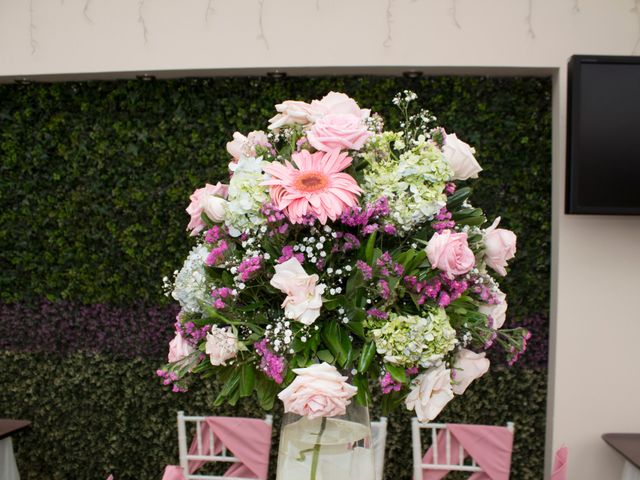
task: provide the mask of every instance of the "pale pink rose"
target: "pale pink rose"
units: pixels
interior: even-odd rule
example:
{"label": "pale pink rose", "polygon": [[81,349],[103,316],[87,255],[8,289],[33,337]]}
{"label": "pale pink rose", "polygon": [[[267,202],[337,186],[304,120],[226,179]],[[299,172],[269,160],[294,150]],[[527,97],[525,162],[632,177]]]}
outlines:
{"label": "pale pink rose", "polygon": [[321,114],[315,107],[305,102],[288,100],[275,106],[277,112],[280,112],[269,120],[270,123],[268,127],[271,130],[276,130],[287,125],[307,125],[313,123]]}
{"label": "pale pink rose", "polygon": [[213,195],[209,195],[205,198],[203,206],[203,210],[209,219],[216,223],[222,223],[224,220],[226,215],[228,202],[224,198]]}
{"label": "pale pink rose", "polygon": [[450,166],[453,172],[452,180],[465,180],[471,178],[477,178],[479,173],[482,169],[474,157],[475,150],[466,143],[458,139],[456,134],[447,134],[443,148],[443,154]]}
{"label": "pale pink rose", "polygon": [[316,113],[322,116],[330,114],[351,115],[355,116],[363,120],[369,117],[370,113],[370,109],[361,109],[355,101],[345,94],[331,91],[320,100],[313,100],[310,107],[314,108]]}
{"label": "pale pink rose", "polygon": [[450,230],[445,230],[439,233],[437,231],[429,241],[426,250],[427,256],[432,266],[441,270],[452,280],[454,276],[464,274],[470,271],[473,267],[475,263],[475,258],[473,253],[468,246],[466,233],[455,233]]}
{"label": "pale pink rose", "polygon": [[355,115],[347,114],[327,114],[316,121],[307,133],[307,138],[310,144],[319,151],[329,152],[336,149],[342,150],[347,149],[359,150],[364,144],[371,134],[366,128],[361,119]]}
{"label": "pale pink rose", "polygon": [[346,382],[347,377],[341,375],[335,367],[326,363],[312,365],[306,368],[292,369],[297,376],[289,386],[278,394],[278,398],[283,401],[285,413],[290,412],[313,419],[319,417],[331,417],[345,414],[351,398],[357,393],[357,387],[351,385]]}
{"label": "pale pink rose", "polygon": [[187,230],[191,230],[191,236],[194,236],[204,229],[205,225],[201,218],[201,215],[210,196],[217,196],[226,199],[228,188],[229,187],[218,182],[215,186],[206,183],[205,187],[195,190],[193,194],[190,197],[190,203],[186,210],[191,217],[191,219],[187,227]]}
{"label": "pale pink rose", "polygon": [[211,327],[211,332],[207,333],[205,351],[210,357],[211,364],[215,366],[226,365],[226,361],[235,357],[238,351],[238,340],[236,336],[233,332],[230,327],[221,328],[215,325]]}
{"label": "pale pink rose", "polygon": [[294,256],[287,261],[275,266],[276,272],[270,281],[271,285],[278,289],[287,295],[282,305],[285,311],[285,316],[290,319],[296,320],[306,325],[310,325],[319,317],[323,299],[321,296],[327,286],[323,284],[316,285],[319,278],[317,274],[309,275],[305,272],[299,261]]}
{"label": "pale pink rose", "polygon": [[484,352],[478,354],[472,351],[465,349],[460,349],[456,355],[454,361],[453,372],[454,370],[453,378],[454,382],[452,388],[454,393],[458,395],[462,395],[470,384],[476,379],[484,375],[488,370],[491,362],[486,358]]}
{"label": "pale pink rose", "polygon": [[484,304],[479,307],[479,311],[487,316],[491,316],[492,320],[491,327],[495,330],[500,329],[503,325],[506,319],[506,313],[508,306],[506,299],[506,296],[503,292],[499,291],[497,292],[496,297],[499,303],[495,304]]}
{"label": "pale pink rose", "polygon": [[485,263],[499,274],[503,276],[507,274],[505,267],[507,266],[507,261],[514,257],[516,252],[516,247],[517,237],[512,231],[504,229],[497,228],[501,218],[499,216],[490,227],[486,229],[484,233],[485,253]]}
{"label": "pale pink rose", "polygon": [[270,145],[266,134],[262,131],[252,131],[246,136],[245,136],[239,132],[234,132],[233,137],[233,141],[227,143],[226,147],[229,154],[237,161],[242,155],[250,157],[256,157],[256,152],[255,147],[259,145],[260,146],[266,147]]}
{"label": "pale pink rose", "polygon": [[442,410],[454,396],[451,384],[450,370],[446,369],[443,363],[437,367],[432,367],[425,372],[414,379],[411,390],[404,402],[408,410],[415,410],[417,418],[421,422],[426,422],[435,419]]}
{"label": "pale pink rose", "polygon": [[195,351],[194,347],[183,338],[179,331],[174,337],[169,344],[168,362],[172,363],[177,362],[181,360]]}

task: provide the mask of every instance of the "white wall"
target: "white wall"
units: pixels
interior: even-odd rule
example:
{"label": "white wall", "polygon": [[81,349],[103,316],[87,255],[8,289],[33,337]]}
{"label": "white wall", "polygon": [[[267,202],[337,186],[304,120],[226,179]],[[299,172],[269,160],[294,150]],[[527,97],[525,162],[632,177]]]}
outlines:
{"label": "white wall", "polygon": [[640,375],[637,369],[637,344],[640,337],[640,316],[637,311],[640,264],[640,217],[567,216],[563,214],[566,82],[566,60],[573,53],[640,55],[640,0],[181,0],[0,0],[0,82],[31,75],[46,78],[100,78],[133,76],[137,72],[150,72],[160,77],[190,74],[223,74],[249,68],[258,73],[277,68],[293,72],[302,67],[326,67],[331,71],[401,71],[416,67],[435,73],[519,73],[554,74],[552,323],[551,340],[548,453],[565,443],[570,447],[570,478],[574,480],[602,480],[619,478],[623,460],[599,439],[603,432],[640,431]]}

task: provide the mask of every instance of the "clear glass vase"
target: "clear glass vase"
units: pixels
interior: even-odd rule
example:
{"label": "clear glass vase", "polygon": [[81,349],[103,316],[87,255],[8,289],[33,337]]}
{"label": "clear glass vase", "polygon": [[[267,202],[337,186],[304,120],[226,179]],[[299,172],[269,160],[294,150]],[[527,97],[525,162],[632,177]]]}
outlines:
{"label": "clear glass vase", "polygon": [[281,428],[277,470],[277,480],[374,480],[375,476],[374,453],[369,418],[368,408],[353,402],[347,408],[346,415],[311,419],[290,413],[285,414]]}

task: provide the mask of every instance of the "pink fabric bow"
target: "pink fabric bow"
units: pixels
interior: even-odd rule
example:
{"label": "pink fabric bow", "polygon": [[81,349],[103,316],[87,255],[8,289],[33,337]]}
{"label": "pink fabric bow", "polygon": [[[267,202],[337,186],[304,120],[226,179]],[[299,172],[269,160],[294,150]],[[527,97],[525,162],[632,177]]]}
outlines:
{"label": "pink fabric bow", "polygon": [[[263,420],[259,419],[227,417],[207,417],[201,429],[201,444],[202,450],[199,454],[206,455],[216,455],[220,453],[223,445],[239,459],[241,463],[233,463],[225,473],[224,477],[242,477],[267,480],[272,427]],[[162,480],[184,480],[184,473],[181,467],[168,465],[165,470]],[[194,460],[189,462],[189,473],[195,473],[206,461]],[[189,449],[189,454],[198,454],[198,441],[196,436]],[[214,440],[214,447],[212,452],[209,431],[213,432]]]}
{"label": "pink fabric bow", "polygon": [[[450,457],[451,463],[457,463],[459,456],[459,448],[465,448],[465,457],[470,455],[484,471],[474,473],[468,480],[509,480],[510,467],[513,444],[513,434],[508,428],[504,427],[477,425],[447,424],[451,439],[450,446]],[[446,430],[441,430],[437,436],[438,463],[446,463]],[[425,469],[421,480],[438,480],[450,473],[447,469],[437,470]],[[431,446],[423,458],[423,463],[433,463],[433,449]]]}
{"label": "pink fabric bow", "polygon": [[568,447],[563,446],[556,451],[555,456],[553,468],[551,476],[551,480],[567,480],[568,476]]}

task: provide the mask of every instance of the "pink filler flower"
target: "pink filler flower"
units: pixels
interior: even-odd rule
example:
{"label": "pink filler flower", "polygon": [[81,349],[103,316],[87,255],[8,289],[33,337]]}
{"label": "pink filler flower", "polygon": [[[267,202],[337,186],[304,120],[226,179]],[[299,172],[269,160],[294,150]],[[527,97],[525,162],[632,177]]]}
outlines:
{"label": "pink filler flower", "polygon": [[317,152],[312,154],[305,150],[292,154],[292,159],[298,168],[297,169],[287,160],[284,165],[276,162],[266,164],[264,170],[273,177],[263,185],[269,185],[271,198],[276,207],[286,213],[292,223],[302,223],[305,216],[310,215],[319,219],[322,224],[326,224],[328,218],[335,221],[346,209],[357,205],[357,197],[362,191],[354,179],[349,174],[339,173],[351,164],[352,158],[336,149],[330,152]]}

